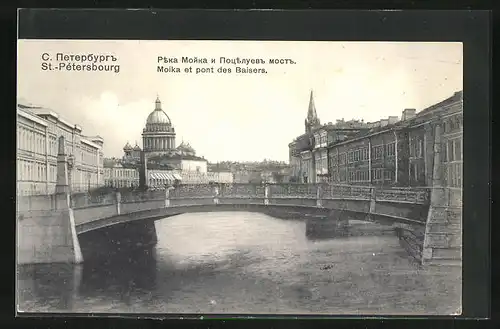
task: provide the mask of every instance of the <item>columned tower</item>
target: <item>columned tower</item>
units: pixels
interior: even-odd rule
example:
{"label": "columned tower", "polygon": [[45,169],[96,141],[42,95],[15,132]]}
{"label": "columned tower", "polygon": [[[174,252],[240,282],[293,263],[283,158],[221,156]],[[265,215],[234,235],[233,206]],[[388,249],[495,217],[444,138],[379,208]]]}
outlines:
{"label": "columned tower", "polygon": [[175,149],[175,137],[176,135],[175,130],[168,115],[163,111],[160,99],[157,97],[154,111],[150,113],[147,119],[145,127],[142,134],[143,138],[143,149],[145,153],[150,153],[163,154]]}

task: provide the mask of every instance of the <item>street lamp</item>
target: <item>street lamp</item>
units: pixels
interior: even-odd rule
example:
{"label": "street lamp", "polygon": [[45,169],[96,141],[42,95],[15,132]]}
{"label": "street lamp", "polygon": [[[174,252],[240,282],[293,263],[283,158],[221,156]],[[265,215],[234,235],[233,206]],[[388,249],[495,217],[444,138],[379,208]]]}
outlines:
{"label": "street lamp", "polygon": [[91,186],[90,187],[91,174],[89,173],[87,174],[88,182],[88,192],[90,192]]}

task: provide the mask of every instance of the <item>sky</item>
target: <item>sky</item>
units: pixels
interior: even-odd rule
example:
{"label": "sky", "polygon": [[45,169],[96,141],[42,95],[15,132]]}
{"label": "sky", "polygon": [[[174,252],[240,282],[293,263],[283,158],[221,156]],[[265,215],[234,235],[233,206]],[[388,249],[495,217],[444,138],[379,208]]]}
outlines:
{"label": "sky", "polygon": [[[199,155],[211,161],[256,161],[267,159],[288,161],[288,144],[297,136],[303,133],[311,89],[321,123],[334,122],[338,119],[376,121],[389,116],[400,116],[404,108],[415,108],[419,111],[451,96],[463,88],[463,52],[461,43],[374,42],[202,41],[80,40],[18,40],[18,101],[49,108],[70,122],[81,126],[85,135],[104,137],[104,153],[106,157],[122,157],[125,143],[142,145],[141,133],[149,113],[154,110],[156,96],[160,98],[163,110],[169,115],[177,134],[175,142],[188,141]],[[120,65],[119,73],[57,70],[43,70],[42,65],[47,54],[51,57],[44,65],[59,66],[56,53],[112,55],[118,60],[96,64]],[[235,65],[219,63],[219,57],[264,59],[266,64]],[[235,74],[235,66],[266,69],[266,74]],[[180,63],[183,56],[210,59],[208,64],[194,64]],[[159,65],[166,68],[172,66],[181,69],[181,73],[164,73],[156,71]],[[295,64],[269,64],[269,58],[291,59]],[[158,63],[158,57],[179,58],[179,63]],[[196,74],[196,68],[212,68],[214,73]],[[217,73],[218,67],[231,68],[233,73]],[[192,73],[183,72],[191,66]]]}

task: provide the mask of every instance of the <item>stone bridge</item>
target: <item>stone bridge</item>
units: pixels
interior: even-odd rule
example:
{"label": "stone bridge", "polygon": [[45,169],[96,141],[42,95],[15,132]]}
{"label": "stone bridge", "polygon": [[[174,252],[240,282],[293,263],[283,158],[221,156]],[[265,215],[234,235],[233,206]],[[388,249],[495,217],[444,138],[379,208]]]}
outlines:
{"label": "stone bridge", "polygon": [[121,245],[157,243],[153,220],[191,212],[248,211],[265,213],[275,217],[287,218],[308,219],[311,225],[329,223],[336,228],[346,227],[349,218],[372,221],[392,225],[403,243],[414,256],[426,263],[461,263],[461,194],[454,190],[436,187],[426,189],[380,188],[369,186],[358,186],[319,184],[280,184],[266,185],[244,184],[218,185],[183,185],[161,191],[135,191],[124,193],[115,192],[98,195],[70,195],[67,174],[67,159],[63,149],[58,156],[58,182],[55,195],[19,197],[17,201],[18,237],[18,263],[83,262],[80,240],[94,231],[94,238],[100,235],[103,242],[113,240],[109,232],[119,230],[118,236],[123,238]]}
{"label": "stone bridge", "polygon": [[260,212],[286,216],[302,217],[307,215],[338,220],[341,213],[348,213],[350,218],[357,218],[393,224],[394,223],[424,225],[428,211],[428,192],[424,190],[416,191],[401,189],[378,190],[372,187],[324,185],[289,184],[271,185],[234,184],[230,185],[185,185],[163,191],[131,192],[122,194],[118,192],[90,198],[86,195],[72,199],[72,206],[77,233],[83,233],[112,225],[136,220],[167,217],[184,213],[197,212],[242,211]]}

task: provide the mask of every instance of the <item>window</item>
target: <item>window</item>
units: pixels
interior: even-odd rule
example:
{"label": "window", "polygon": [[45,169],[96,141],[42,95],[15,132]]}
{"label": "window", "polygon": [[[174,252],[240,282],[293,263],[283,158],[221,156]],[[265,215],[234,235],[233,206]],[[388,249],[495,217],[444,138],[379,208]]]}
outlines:
{"label": "window", "polygon": [[382,146],[373,146],[371,150],[371,158],[374,160],[380,159],[382,156]]}
{"label": "window", "polygon": [[455,160],[454,155],[453,141],[448,141],[447,144],[447,156],[448,162],[451,162]]}
{"label": "window", "polygon": [[346,163],[346,153],[342,153],[341,155],[340,153],[340,165],[345,165]]}
{"label": "window", "polygon": [[461,161],[462,159],[462,152],[461,141],[460,139],[456,139],[455,141],[454,139],[454,159],[457,161]]}
{"label": "window", "polygon": [[395,156],[395,143],[393,142],[394,143],[387,144],[386,147],[386,155],[389,157]]}
{"label": "window", "polygon": [[448,165],[448,174],[447,185],[451,186],[452,187],[456,187],[461,188],[462,186],[462,163],[458,162],[460,163],[453,163]]}
{"label": "window", "polygon": [[354,152],[354,160],[355,162],[360,160],[360,152],[361,151],[357,150],[355,151]]}
{"label": "window", "polygon": [[385,169],[384,174],[384,180],[388,180],[393,181],[395,176],[394,170],[389,169]]}
{"label": "window", "polygon": [[364,161],[369,160],[369,150],[368,148],[364,148],[362,151],[362,160]]}

